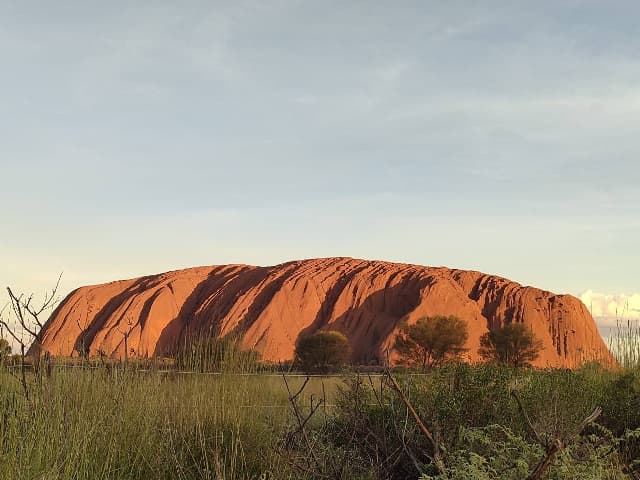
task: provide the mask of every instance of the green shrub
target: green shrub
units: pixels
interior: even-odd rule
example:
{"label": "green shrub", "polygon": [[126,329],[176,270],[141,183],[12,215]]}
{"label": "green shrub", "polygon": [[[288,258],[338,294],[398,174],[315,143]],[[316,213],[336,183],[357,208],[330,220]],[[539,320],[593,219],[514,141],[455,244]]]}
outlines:
{"label": "green shrub", "polygon": [[[591,367],[575,371],[559,369],[518,369],[495,364],[472,365],[451,363],[420,376],[397,375],[397,381],[422,420],[440,440],[449,479],[498,479],[525,478],[522,472],[535,466],[543,451],[513,396],[516,391],[535,430],[547,445],[558,439],[570,446],[553,464],[547,479],[624,479],[623,469],[637,462],[640,472],[640,433],[628,429],[640,421],[640,409],[634,407],[636,399],[634,383],[622,374]],[[424,471],[428,478],[437,478],[438,473],[430,461],[434,451],[394,391],[364,377],[354,377],[341,392],[336,413],[331,423],[331,434],[327,435],[338,447],[355,451],[352,464],[369,465],[376,473],[376,478],[417,478]],[[599,405],[605,411],[599,421],[580,438],[576,438],[578,426]],[[392,454],[394,462],[384,462]],[[371,464],[371,459],[379,459],[380,463]]]}
{"label": "green shrub", "polygon": [[[464,429],[460,436],[460,441],[456,449],[447,456],[447,475],[423,475],[420,480],[520,480],[526,478],[545,455],[545,451],[540,445],[529,442],[500,425],[492,425],[482,428]],[[599,444],[597,439],[585,439],[570,446],[559,454],[551,465],[544,478],[551,480],[624,480],[628,478],[610,445]]]}
{"label": "green shrub", "polygon": [[606,423],[607,427],[611,429],[615,435],[621,435],[627,430],[634,430],[640,428],[640,397],[640,376],[637,369],[633,371],[624,371],[616,375],[608,382],[604,393],[605,401],[603,405],[603,416]]}
{"label": "green shrub", "polygon": [[447,462],[449,466],[445,476],[439,475],[433,476],[425,475],[420,478],[423,480],[487,480],[521,480],[525,478],[545,452],[541,446],[529,443],[521,437],[516,435],[509,429],[500,425],[490,425],[482,428],[466,428],[461,430],[456,448],[448,455]]}
{"label": "green shrub", "polygon": [[336,331],[321,331],[310,335],[301,337],[298,341],[295,348],[295,364],[306,373],[326,373],[332,371],[336,371],[346,363],[350,356],[350,348],[348,340],[344,334]]}

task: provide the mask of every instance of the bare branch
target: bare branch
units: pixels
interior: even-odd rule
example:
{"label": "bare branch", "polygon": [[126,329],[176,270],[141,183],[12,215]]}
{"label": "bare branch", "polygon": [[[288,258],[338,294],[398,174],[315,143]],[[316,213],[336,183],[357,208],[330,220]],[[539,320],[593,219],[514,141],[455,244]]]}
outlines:
{"label": "bare branch", "polygon": [[545,448],[547,448],[546,445],[541,436],[536,430],[533,425],[526,411],[518,393],[516,389],[511,390],[511,394],[517,402],[520,412],[526,424],[529,429],[533,434],[536,440],[539,444]]}
{"label": "bare branch", "polygon": [[526,480],[540,480],[543,476],[550,466],[553,459],[557,454],[575,440],[575,438],[581,435],[585,428],[594,422],[602,414],[602,409],[598,406],[591,414],[584,419],[578,427],[575,435],[566,442],[562,442],[560,439],[556,438],[547,450],[545,455]]}
{"label": "bare branch", "polygon": [[40,321],[39,317],[44,311],[53,307],[58,302],[57,294],[62,276],[61,272],[54,287],[49,293],[46,293],[43,301],[39,308],[31,308],[31,302],[33,298],[33,294],[29,296],[27,300],[22,302],[22,307],[33,319],[37,326],[42,329],[44,324]]}
{"label": "bare branch", "polygon": [[311,377],[307,376],[304,382],[296,394],[292,395],[291,392],[286,376],[283,373],[283,377],[289,396],[289,400],[291,401],[295,401],[301,393],[302,393],[310,379],[310,378]]}
{"label": "bare branch", "polygon": [[0,325],[2,325],[7,332],[14,338],[14,340],[20,344],[23,344],[23,340],[16,335],[13,330],[5,321],[0,319]]}
{"label": "bare branch", "polygon": [[[318,457],[313,443],[307,431],[306,426],[308,422],[315,414],[322,404],[321,400],[314,404],[313,394],[310,398],[310,411],[308,415],[304,416],[301,412],[297,400],[304,390],[310,379],[308,375],[298,391],[294,395],[292,392],[285,374],[283,374],[283,379],[287,390],[289,401],[298,425],[295,431],[291,432],[288,436],[293,438],[300,433],[310,458],[316,466],[316,474],[325,478],[339,478],[338,470],[334,470],[333,475],[328,475],[321,473],[324,468],[323,464]],[[306,472],[308,469],[296,463],[295,462],[294,466]],[[309,469],[313,467],[308,460]]]}
{"label": "bare branch", "polygon": [[579,426],[576,435],[581,435],[585,428],[596,421],[600,416],[602,413],[602,409],[598,406],[589,416],[585,418],[581,424]]}
{"label": "bare branch", "polygon": [[25,301],[23,300],[24,296],[23,294],[16,296],[13,292],[10,287],[7,287],[7,291],[10,299],[10,304],[15,316],[19,323],[22,329],[28,333],[35,338],[37,337],[37,333],[27,325],[25,318],[24,311],[24,307]]}
{"label": "bare branch", "polygon": [[442,459],[439,443],[426,426],[413,406],[389,370],[386,373],[391,385],[405,405],[413,417],[420,430],[427,439],[431,445],[433,450],[433,463],[440,474],[445,474],[446,471],[444,463]]}
{"label": "bare branch", "polygon": [[545,455],[533,471],[527,478],[526,480],[538,480],[542,478],[544,474],[550,466],[552,461],[558,452],[562,450],[564,447],[563,443],[558,439],[556,438],[551,445],[547,450]]}

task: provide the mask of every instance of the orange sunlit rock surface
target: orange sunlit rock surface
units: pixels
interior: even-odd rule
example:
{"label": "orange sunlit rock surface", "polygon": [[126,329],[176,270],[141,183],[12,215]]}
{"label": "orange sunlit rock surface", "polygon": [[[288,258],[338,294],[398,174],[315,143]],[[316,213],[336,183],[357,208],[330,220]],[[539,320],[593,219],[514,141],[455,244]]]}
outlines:
{"label": "orange sunlit rock surface", "polygon": [[124,333],[128,332],[128,347],[134,356],[170,355],[181,340],[197,333],[206,332],[219,336],[232,334],[240,338],[244,347],[257,349],[265,360],[280,361],[291,359],[297,337],[325,328],[345,332],[352,345],[354,362],[373,363],[383,360],[393,343],[399,324],[404,321],[412,323],[422,317],[437,314],[456,315],[467,321],[469,330],[467,360],[476,361],[480,336],[490,328],[512,321],[522,321],[531,327],[544,344],[544,350],[536,365],[574,367],[591,360],[613,361],[588,310],[577,298],[523,286],[503,278],[472,271],[345,258],[327,258],[292,262],[270,267],[229,265],[194,268],[77,289],[61,303],[44,327],[43,347],[55,355],[73,356],[84,344],[94,356],[101,350],[112,357],[124,357]]}

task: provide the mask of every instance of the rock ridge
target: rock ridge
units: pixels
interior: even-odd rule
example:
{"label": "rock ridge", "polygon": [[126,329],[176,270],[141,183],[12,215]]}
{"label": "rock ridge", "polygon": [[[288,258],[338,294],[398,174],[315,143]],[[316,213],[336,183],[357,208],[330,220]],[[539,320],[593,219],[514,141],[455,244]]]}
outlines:
{"label": "rock ridge", "polygon": [[402,322],[414,323],[421,317],[439,314],[456,315],[467,321],[469,332],[466,361],[478,361],[477,351],[480,336],[490,328],[516,321],[527,323],[544,343],[544,349],[536,365],[573,368],[592,360],[614,363],[591,315],[579,299],[570,295],[559,295],[481,272],[341,257],[328,258],[293,261],[266,267],[235,264],[192,268],[76,289],[64,299],[45,324],[42,335],[42,347],[54,355],[73,356],[84,350],[93,356],[101,352],[113,357],[123,358],[125,333],[130,356],[146,357],[171,355],[182,340],[203,332],[220,337],[232,335],[240,339],[243,347],[257,349],[265,361],[290,361],[298,336],[329,328],[345,333],[351,342],[354,362],[377,363],[384,361]]}

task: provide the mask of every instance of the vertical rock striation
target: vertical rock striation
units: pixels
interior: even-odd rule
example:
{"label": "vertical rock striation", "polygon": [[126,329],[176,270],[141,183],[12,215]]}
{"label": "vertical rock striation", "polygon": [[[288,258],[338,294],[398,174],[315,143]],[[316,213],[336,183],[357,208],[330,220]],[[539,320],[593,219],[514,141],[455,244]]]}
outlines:
{"label": "vertical rock striation", "polygon": [[479,272],[346,258],[327,258],[292,262],[270,267],[235,265],[200,267],[76,289],[61,303],[44,327],[43,347],[55,355],[69,356],[84,349],[94,356],[100,351],[114,357],[124,357],[124,334],[128,336],[129,353],[141,357],[170,355],[184,338],[203,333],[218,336],[234,335],[240,338],[244,347],[257,349],[267,361],[291,360],[297,338],[301,335],[324,329],[338,330],[346,334],[352,345],[354,362],[374,363],[384,359],[402,322],[412,323],[425,316],[440,314],[456,315],[467,321],[469,332],[467,360],[476,362],[480,336],[489,329],[511,322],[525,322],[544,343],[544,350],[537,362],[537,366],[574,367],[591,360],[614,362],[585,306],[574,296],[555,294]]}

